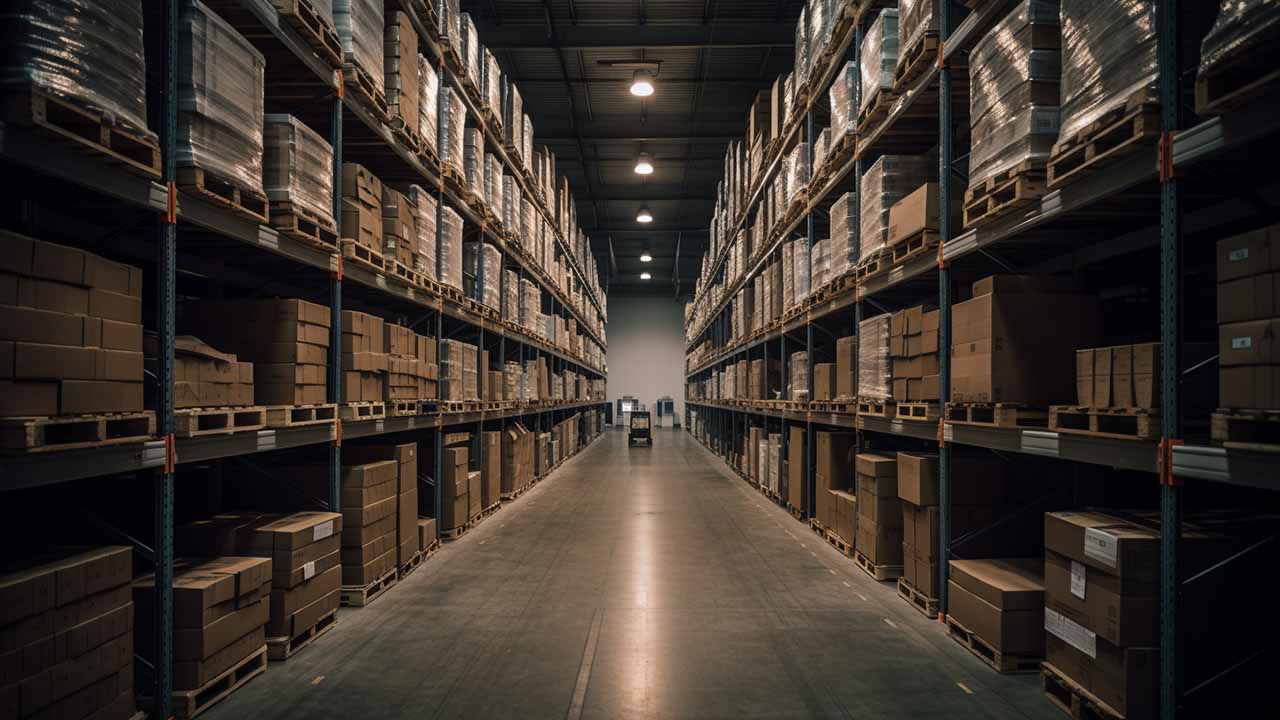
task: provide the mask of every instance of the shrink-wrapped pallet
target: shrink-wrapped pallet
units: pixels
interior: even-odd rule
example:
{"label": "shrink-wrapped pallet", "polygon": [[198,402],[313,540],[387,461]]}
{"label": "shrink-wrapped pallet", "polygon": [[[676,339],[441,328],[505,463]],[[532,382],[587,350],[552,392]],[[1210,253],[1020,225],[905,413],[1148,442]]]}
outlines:
{"label": "shrink-wrapped pallet", "polygon": [[502,292],[502,302],[501,315],[503,320],[514,323],[518,323],[519,317],[520,282],[517,273],[512,270],[505,270]]}
{"label": "shrink-wrapped pallet", "polygon": [[864,36],[861,51],[861,80],[858,106],[860,115],[864,113],[878,92],[887,92],[892,89],[895,70],[899,54],[898,21],[898,9],[889,8],[881,11]]}
{"label": "shrink-wrapped pallet", "polygon": [[345,61],[355,65],[369,77],[377,90],[385,93],[385,82],[383,68],[384,16],[384,4],[379,0],[333,0],[333,11],[336,28],[342,43]]}
{"label": "shrink-wrapped pallet", "polygon": [[809,147],[809,143],[798,143],[789,155],[789,159],[787,163],[787,178],[786,201],[789,205],[797,195],[804,191],[808,184],[811,174]]}
{"label": "shrink-wrapped pallet", "polygon": [[857,233],[859,224],[857,212],[857,196],[853,191],[840,196],[833,204],[829,213],[831,241],[829,254],[831,277],[843,276],[858,259],[857,246]]}
{"label": "shrink-wrapped pallet", "polygon": [[906,61],[908,52],[927,35],[936,35],[938,30],[937,17],[934,12],[936,3],[943,0],[898,0],[898,22],[899,56],[895,62],[897,67]]}
{"label": "shrink-wrapped pallet", "polygon": [[461,217],[451,208],[441,203],[440,210],[439,241],[439,282],[462,292],[462,262],[463,222]]}
{"label": "shrink-wrapped pallet", "polygon": [[260,53],[228,23],[198,0],[194,0],[179,18],[177,166],[197,167],[225,181],[258,194],[262,194],[262,176],[265,61]]}
{"label": "shrink-wrapped pallet", "polygon": [[1029,160],[1045,162],[1058,136],[1060,57],[1058,46],[1058,0],[1023,0],[974,45],[970,62],[971,186]]}
{"label": "shrink-wrapped pallet", "polygon": [[420,88],[420,111],[419,132],[424,143],[434,153],[438,156],[439,79],[435,69],[421,53],[418,57]]}
{"label": "shrink-wrapped pallet", "polygon": [[478,198],[482,199],[486,198],[485,183],[485,171],[484,140],[483,133],[479,128],[471,127],[464,130],[464,174],[467,189]]}
{"label": "shrink-wrapped pallet", "polygon": [[1233,84],[1219,89],[1214,80],[1221,72],[1225,73],[1238,65],[1248,67],[1251,63],[1241,63],[1241,59],[1251,60],[1254,65],[1264,67],[1269,57],[1267,47],[1273,47],[1280,24],[1280,5],[1272,0],[1220,0],[1218,14],[1214,24],[1202,41],[1200,62],[1197,78],[1197,114],[1218,114],[1219,110],[1211,107],[1214,100],[1219,100],[1224,90],[1228,93],[1236,88]]}
{"label": "shrink-wrapped pallet", "polygon": [[519,312],[519,324],[531,333],[536,333],[538,329],[541,306],[541,292],[539,287],[531,280],[524,278],[520,280],[521,294]]}
{"label": "shrink-wrapped pallet", "polygon": [[437,199],[429,192],[417,185],[410,185],[408,195],[409,201],[417,210],[417,229],[418,233],[414,269],[433,281],[437,279],[436,257],[437,253]]}
{"label": "shrink-wrapped pallet", "polygon": [[393,122],[402,123],[411,130],[415,130],[420,118],[420,113],[419,40],[408,15],[396,10],[388,16],[383,41],[383,67],[385,75],[386,93],[389,109]]}
{"label": "shrink-wrapped pallet", "polygon": [[502,121],[503,139],[506,144],[514,147],[522,141],[524,109],[521,94],[516,84],[511,80],[510,76],[504,76],[502,84]]}
{"label": "shrink-wrapped pallet", "polygon": [[809,399],[809,382],[808,353],[804,351],[792,352],[789,359],[789,400],[805,402]]}
{"label": "shrink-wrapped pallet", "polygon": [[483,52],[483,63],[482,67],[483,81],[481,89],[482,98],[500,122],[502,73],[497,59],[489,49],[485,48]]}
{"label": "shrink-wrapped pallet", "polygon": [[1060,141],[1073,140],[1080,131],[1109,112],[1125,107],[1135,95],[1150,100],[1156,99],[1157,58],[1156,3],[1152,0],[1116,0],[1112,2],[1097,2],[1093,0],[1062,0],[1060,14],[1062,32],[1061,121]]}
{"label": "shrink-wrapped pallet", "polygon": [[502,262],[501,253],[496,246],[489,243],[467,242],[464,246],[464,263],[475,282],[475,292],[472,296],[486,306],[496,310],[500,309],[501,295],[500,278],[502,270]]}
{"label": "shrink-wrapped pallet", "polygon": [[793,241],[793,249],[792,253],[793,271],[794,302],[798,303],[808,298],[810,293],[812,272],[810,262],[810,254],[811,250],[807,238],[800,238]]}
{"label": "shrink-wrapped pallet", "polygon": [[794,87],[802,87],[806,85],[810,69],[810,59],[809,38],[807,16],[807,8],[802,5],[796,26],[795,35],[795,55],[793,76]]}
{"label": "shrink-wrapped pallet", "polygon": [[830,238],[823,238],[814,243],[811,254],[812,268],[812,277],[811,288],[816,289],[824,286],[832,279],[831,268],[831,257],[830,252],[831,242]]}
{"label": "shrink-wrapped pallet", "polygon": [[146,118],[146,74],[143,35],[143,9],[140,0],[102,0],[95,2],[80,0],[15,0],[8,3],[0,19],[0,35],[6,39],[5,57],[0,66],[0,83],[7,91],[12,88],[28,88],[102,113],[104,119],[133,134],[152,139],[156,136],[148,130]]}
{"label": "shrink-wrapped pallet", "polygon": [[453,167],[460,176],[465,173],[464,160],[466,110],[457,88],[441,86],[442,100],[439,117],[437,151],[442,162]]}
{"label": "shrink-wrapped pallet", "polygon": [[858,96],[860,76],[857,63],[847,61],[836,77],[828,91],[829,102],[831,110],[831,143],[833,147],[841,143],[847,135],[851,135],[855,129],[859,107],[856,101]]}
{"label": "shrink-wrapped pallet", "polygon": [[474,21],[469,13],[463,12],[459,16],[459,31],[461,42],[461,54],[463,75],[478,89],[482,87],[482,73],[483,49],[480,43],[477,30]]}
{"label": "shrink-wrapped pallet", "polygon": [[891,395],[892,382],[889,346],[890,328],[890,314],[884,314],[859,323],[858,336],[858,397],[870,400],[887,400]]}
{"label": "shrink-wrapped pallet", "polygon": [[485,202],[494,214],[501,218],[505,200],[505,185],[502,162],[497,156],[491,153],[486,153],[485,170]]}
{"label": "shrink-wrapped pallet", "polygon": [[860,202],[859,259],[864,260],[885,247],[887,236],[889,210],[893,204],[927,182],[937,179],[937,160],[933,155],[912,156],[884,155],[880,157],[862,177],[859,190]]}
{"label": "shrink-wrapped pallet", "polygon": [[519,183],[513,175],[502,175],[503,194],[500,212],[504,226],[511,231],[518,231],[521,221],[521,211],[524,204]]}
{"label": "shrink-wrapped pallet", "polygon": [[460,0],[431,0],[435,10],[439,25],[439,34],[449,46],[460,52],[461,42],[459,22],[460,12]]}
{"label": "shrink-wrapped pallet", "polygon": [[318,134],[293,116],[286,114],[266,114],[264,118],[265,128],[264,135],[263,188],[269,200],[276,203],[288,203],[315,216],[316,220],[330,227],[334,227],[333,202],[333,154],[331,145]]}
{"label": "shrink-wrapped pallet", "polygon": [[795,241],[787,241],[782,244],[781,275],[781,283],[782,287],[781,296],[782,301],[781,306],[777,310],[777,314],[781,315],[796,302],[795,283],[793,265]]}

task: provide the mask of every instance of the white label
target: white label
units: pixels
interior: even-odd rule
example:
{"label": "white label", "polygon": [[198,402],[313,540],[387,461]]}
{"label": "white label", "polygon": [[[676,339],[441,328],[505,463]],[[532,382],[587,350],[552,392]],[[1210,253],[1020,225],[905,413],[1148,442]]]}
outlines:
{"label": "white label", "polygon": [[1249,349],[1252,345],[1252,340],[1251,336],[1246,336],[1242,337],[1233,337],[1231,340],[1232,349]]}
{"label": "white label", "polygon": [[1045,611],[1045,630],[1080,651],[1092,658],[1096,658],[1096,634],[1086,628],[1051,609],[1046,606]]}
{"label": "white label", "polygon": [[1085,556],[1102,562],[1111,567],[1117,567],[1117,538],[1113,535],[1104,531],[1093,528],[1086,528],[1084,539],[1084,552]]}
{"label": "white label", "polygon": [[1070,591],[1072,595],[1082,600],[1085,600],[1086,582],[1086,571],[1084,565],[1072,560],[1071,565]]}
{"label": "white label", "polygon": [[329,537],[333,534],[333,521],[330,520],[313,527],[313,542],[322,540]]}
{"label": "white label", "polygon": [[1239,261],[1248,259],[1249,255],[1249,251],[1247,247],[1231,250],[1229,253],[1229,261]]}
{"label": "white label", "polygon": [[311,561],[306,563],[302,566],[303,580],[310,580],[315,574],[315,561]]}

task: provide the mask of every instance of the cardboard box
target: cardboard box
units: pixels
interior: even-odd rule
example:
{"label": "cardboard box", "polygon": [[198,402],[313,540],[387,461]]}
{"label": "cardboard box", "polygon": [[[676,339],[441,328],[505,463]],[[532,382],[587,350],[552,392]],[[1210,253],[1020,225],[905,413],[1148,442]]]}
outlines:
{"label": "cardboard box", "polygon": [[889,210],[886,244],[892,245],[905,240],[927,230],[937,231],[939,224],[939,185],[935,183],[926,183],[893,204]]}
{"label": "cardboard box", "polygon": [[1121,578],[1068,558],[1051,550],[1046,550],[1044,558],[1045,605],[1116,646],[1159,645],[1159,583]]}
{"label": "cardboard box", "polygon": [[1059,634],[1074,638],[1088,637],[1077,626],[1046,608],[1045,613],[1045,657],[1047,663],[1128,720],[1147,720],[1157,717],[1157,703],[1152,701],[1158,695],[1159,661],[1159,648],[1149,647],[1118,648],[1105,642],[1094,642],[1092,655],[1081,651],[1077,646],[1089,647],[1087,640],[1074,640],[1075,646],[1062,639]]}
{"label": "cardboard box", "polygon": [[899,498],[916,506],[929,506],[938,504],[938,455],[930,453],[906,452],[898,452],[897,457],[897,490]]}
{"label": "cardboard box", "polygon": [[1280,225],[1273,225],[1219,241],[1217,247],[1217,282],[1222,283],[1231,280],[1280,271]]}
{"label": "cardboard box", "polygon": [[1111,388],[1112,375],[1113,347],[1103,347],[1094,349],[1093,379],[1094,392],[1091,406],[1101,408],[1110,407],[1112,399]]}
{"label": "cardboard box", "polygon": [[823,401],[835,399],[836,395],[836,372],[835,365],[831,363],[816,363],[814,367],[813,385],[814,389],[812,399]]}
{"label": "cardboard box", "polygon": [[1077,404],[1086,407],[1092,407],[1094,398],[1094,370],[1095,350],[1090,348],[1076,350],[1076,372]]}
{"label": "cardboard box", "polygon": [[856,377],[854,373],[854,361],[855,357],[854,348],[856,338],[852,336],[837,339],[836,348],[836,366],[835,370],[836,380],[836,399],[853,399],[856,394]]}
{"label": "cardboard box", "polygon": [[[804,478],[804,470],[806,465],[805,452],[805,427],[793,424],[789,429],[789,434],[787,448],[787,469],[785,493],[789,503],[796,508],[802,508],[806,511],[812,509],[815,514],[819,512],[816,504],[811,508],[807,502]],[[823,489],[820,480],[814,480],[819,490]]]}
{"label": "cardboard box", "polygon": [[1280,316],[1280,273],[1271,272],[1259,275],[1238,278],[1222,282],[1217,287],[1218,323],[1227,323],[1260,320]]}
{"label": "cardboard box", "polygon": [[948,615],[999,652],[1031,659],[1044,656],[1044,618],[1043,591],[1038,558],[1022,559],[959,560],[949,562]]}
{"label": "cardboard box", "polygon": [[1219,324],[1219,367],[1226,367],[1248,365],[1273,365],[1280,364],[1280,341],[1277,337],[1280,332],[1280,318]]}
{"label": "cardboard box", "polygon": [[902,548],[903,542],[903,533],[900,522],[891,527],[881,526],[869,521],[861,511],[862,498],[859,496],[857,503],[859,507],[859,514],[856,531],[857,539],[855,545],[858,551],[868,558],[871,563],[884,566],[901,566],[903,562]]}

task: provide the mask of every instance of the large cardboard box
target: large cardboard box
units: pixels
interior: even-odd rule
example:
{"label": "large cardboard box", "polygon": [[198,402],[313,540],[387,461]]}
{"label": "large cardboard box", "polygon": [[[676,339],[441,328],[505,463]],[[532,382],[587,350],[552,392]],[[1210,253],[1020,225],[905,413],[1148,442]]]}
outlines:
{"label": "large cardboard box", "polygon": [[851,336],[837,339],[836,348],[836,366],[835,370],[836,380],[836,399],[854,399],[856,392],[856,377],[854,371],[854,364],[855,354],[854,349],[856,337]]}
{"label": "large cardboard box", "polygon": [[439,518],[441,530],[451,530],[465,525],[469,518],[469,483],[468,472],[469,452],[466,447],[447,447],[443,449],[442,468],[442,496]]}
{"label": "large cardboard box", "polygon": [[854,479],[850,464],[850,456],[856,443],[856,434],[847,432],[830,432],[820,431],[816,433],[815,448],[815,500],[824,506],[815,508],[815,512],[825,524],[835,524],[835,518],[833,514],[834,505],[829,503],[832,498],[828,490],[848,490],[854,487]]}
{"label": "large cardboard box", "polygon": [[[1128,720],[1146,720],[1157,717],[1158,704],[1152,700],[1158,696],[1159,668],[1159,647],[1134,647],[1120,648],[1104,642],[1090,646],[1086,640],[1078,640],[1074,645],[1064,640],[1051,630],[1044,636],[1046,662]],[[1047,628],[1058,628],[1059,620],[1051,609],[1045,609],[1045,623]],[[1079,638],[1082,633],[1059,630],[1062,634]],[[1086,653],[1081,647],[1092,651]]]}
{"label": "large cardboard box", "polygon": [[999,652],[1030,658],[1042,657],[1044,653],[1044,593],[1039,558],[1020,559],[953,560],[949,564],[949,596],[948,615]]}
{"label": "large cardboard box", "polygon": [[805,427],[793,424],[789,429],[787,448],[787,469],[786,496],[789,503],[796,508],[809,509],[805,502],[805,468],[807,463],[805,455]]}
{"label": "large cardboard box", "polygon": [[825,401],[834,399],[836,395],[836,366],[831,363],[818,363],[814,365],[813,392],[813,400]]}

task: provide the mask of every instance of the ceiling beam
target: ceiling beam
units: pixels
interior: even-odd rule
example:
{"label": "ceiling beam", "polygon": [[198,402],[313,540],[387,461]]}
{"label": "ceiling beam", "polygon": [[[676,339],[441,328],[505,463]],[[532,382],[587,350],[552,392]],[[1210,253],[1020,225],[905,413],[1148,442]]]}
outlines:
{"label": "ceiling beam", "polygon": [[[597,50],[610,49],[627,50],[650,49],[751,48],[789,47],[794,45],[794,28],[785,23],[743,22],[720,21],[714,24],[675,24],[655,23],[637,24],[619,23],[583,25],[557,24],[552,27],[560,39],[559,50]],[[546,25],[508,23],[493,25],[484,18],[477,18],[478,31],[490,50],[525,49],[546,49]]]}

